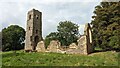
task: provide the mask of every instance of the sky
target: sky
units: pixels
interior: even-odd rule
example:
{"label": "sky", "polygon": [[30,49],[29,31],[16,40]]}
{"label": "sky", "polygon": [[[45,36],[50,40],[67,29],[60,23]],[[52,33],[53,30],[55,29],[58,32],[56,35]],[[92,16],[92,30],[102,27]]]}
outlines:
{"label": "sky", "polygon": [[52,32],[56,32],[57,31],[57,27],[60,21],[70,21],[74,23],[79,25],[79,30],[80,34],[83,34],[84,30],[84,26],[86,23],[90,23],[92,19],[91,17],[94,15],[93,12],[95,10],[95,6],[100,4],[100,0],[81,0],[83,1],[79,0],[0,0],[0,17],[1,15],[0,20],[0,24],[3,24],[1,25],[0,26],[0,31],[3,30],[1,29],[9,26],[12,25],[18,25],[22,27],[26,30],[27,18],[27,12],[33,9],[33,8],[40,11],[41,13],[42,11],[42,31],[43,37],[44,37],[50,33]]}

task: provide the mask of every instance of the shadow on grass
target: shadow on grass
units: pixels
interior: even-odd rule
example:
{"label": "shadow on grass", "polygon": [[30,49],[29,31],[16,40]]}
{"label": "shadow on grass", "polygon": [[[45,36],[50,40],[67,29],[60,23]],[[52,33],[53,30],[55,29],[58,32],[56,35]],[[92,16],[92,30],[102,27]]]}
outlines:
{"label": "shadow on grass", "polygon": [[103,52],[112,51],[116,52],[120,52],[120,50],[95,50],[92,52],[88,54],[90,54]]}
{"label": "shadow on grass", "polygon": [[[2,54],[3,59],[5,57],[10,57],[15,56],[22,55],[26,54],[24,52],[18,53],[13,51],[13,52],[8,53],[6,54]],[[3,51],[3,53],[4,53],[4,52]]]}
{"label": "shadow on grass", "polygon": [[94,52],[102,52],[111,51],[120,52],[120,50],[94,50]]}
{"label": "shadow on grass", "polygon": [[106,52],[108,50],[94,50],[93,54],[94,53],[101,52]]}

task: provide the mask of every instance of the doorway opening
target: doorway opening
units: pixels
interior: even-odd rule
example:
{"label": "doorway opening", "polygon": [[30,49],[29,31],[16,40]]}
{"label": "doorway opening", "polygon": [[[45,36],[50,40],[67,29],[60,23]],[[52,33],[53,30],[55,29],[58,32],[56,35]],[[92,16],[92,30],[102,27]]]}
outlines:
{"label": "doorway opening", "polygon": [[36,50],[37,43],[39,42],[39,38],[40,37],[36,36],[34,38],[34,45],[33,50]]}

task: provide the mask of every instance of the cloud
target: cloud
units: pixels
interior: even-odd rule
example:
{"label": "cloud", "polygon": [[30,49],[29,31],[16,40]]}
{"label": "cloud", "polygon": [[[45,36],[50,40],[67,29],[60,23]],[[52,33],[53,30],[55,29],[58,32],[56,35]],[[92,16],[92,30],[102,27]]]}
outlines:
{"label": "cloud", "polygon": [[87,0],[84,0],[87,2],[81,2],[81,0],[70,0],[68,3],[68,0],[62,1],[64,0],[36,0],[32,1],[26,0],[11,0],[7,1],[5,0],[1,0],[0,3],[0,9],[3,11],[0,11],[0,16],[2,16],[2,18],[0,18],[2,25],[3,28],[9,26],[7,25],[15,24],[19,25],[26,29],[26,19],[27,15],[26,17],[28,11],[34,8],[42,12],[42,15],[43,19],[42,17],[43,29],[43,37],[44,37],[50,33],[50,32],[54,32],[57,31],[57,26],[60,21],[70,20],[71,21],[79,25],[80,25],[80,34],[83,34],[84,28],[85,23],[87,23],[91,21],[91,17],[93,14],[94,8],[98,3],[99,5],[99,1],[95,2],[92,0],[92,2]]}
{"label": "cloud", "polygon": [[[32,1],[28,0],[1,0],[1,2],[15,2],[24,3],[22,2],[26,3],[25,2],[38,3],[38,2],[41,3],[47,4],[51,3],[62,2],[94,2],[103,1],[101,0],[30,0]],[[117,1],[119,0],[115,0]],[[105,1],[106,1],[107,0],[105,0]]]}

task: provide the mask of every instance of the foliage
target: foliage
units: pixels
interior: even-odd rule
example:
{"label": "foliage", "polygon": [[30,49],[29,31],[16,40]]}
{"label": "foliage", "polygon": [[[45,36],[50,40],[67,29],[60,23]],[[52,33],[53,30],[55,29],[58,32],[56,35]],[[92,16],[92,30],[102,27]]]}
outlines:
{"label": "foliage", "polygon": [[78,25],[73,23],[70,21],[62,21],[64,22],[59,22],[59,26],[58,24],[57,29],[58,32],[53,32],[46,36],[45,40],[45,44],[48,46],[51,40],[59,40],[60,41],[62,45],[67,46],[72,43],[75,42],[77,42],[77,38],[79,33],[78,30],[79,26]]}
{"label": "foliage", "polygon": [[25,34],[25,30],[21,27],[17,25],[12,25],[7,28],[2,29],[2,51],[16,50],[23,49],[24,47]]}
{"label": "foliage", "polygon": [[57,29],[59,34],[59,40],[63,46],[64,45],[67,46],[74,42],[78,42],[77,41],[78,38],[77,38],[79,34],[78,28],[80,27],[76,24],[75,24],[70,21],[62,21],[64,22],[60,22],[59,25],[58,27],[57,25]]}
{"label": "foliage", "polygon": [[120,39],[120,11],[119,6],[120,8],[120,2],[101,2],[101,4],[95,7],[94,16],[92,16],[93,20],[91,23],[93,26],[93,38],[95,42],[94,45],[95,45],[102,48],[102,49],[107,50],[120,50],[120,41],[119,43]]}
{"label": "foliage", "polygon": [[50,34],[46,36],[45,41],[45,45],[46,49],[48,45],[49,45],[50,41],[54,40],[58,40],[58,35],[59,37],[58,32],[51,32]]}
{"label": "foliage", "polygon": [[74,55],[72,54],[68,54],[52,53],[37,53],[39,52],[33,53],[27,53],[21,50],[22,51],[17,51],[16,53],[18,54],[15,56],[12,51],[7,52],[3,52],[2,55],[2,65],[5,66],[118,66],[118,53],[116,52],[111,51],[103,52],[94,53],[89,55],[82,55],[78,54]]}

